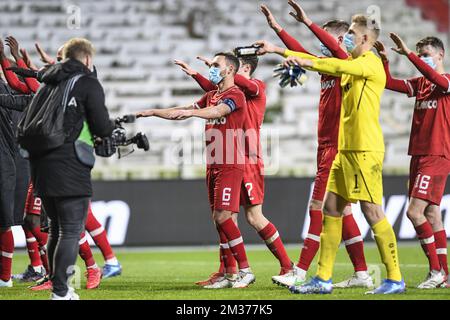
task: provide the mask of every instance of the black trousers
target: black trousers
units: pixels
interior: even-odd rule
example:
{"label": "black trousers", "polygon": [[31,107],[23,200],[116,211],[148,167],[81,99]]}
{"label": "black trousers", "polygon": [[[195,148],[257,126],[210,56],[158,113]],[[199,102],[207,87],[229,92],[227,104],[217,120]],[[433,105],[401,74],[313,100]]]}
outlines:
{"label": "black trousers", "polygon": [[42,202],[50,223],[49,236],[47,248],[48,252],[49,266],[51,271],[50,275],[53,285],[53,292],[59,296],[65,296],[68,291],[68,278],[73,274],[78,252],[80,235],[84,229],[90,197],[42,197]]}

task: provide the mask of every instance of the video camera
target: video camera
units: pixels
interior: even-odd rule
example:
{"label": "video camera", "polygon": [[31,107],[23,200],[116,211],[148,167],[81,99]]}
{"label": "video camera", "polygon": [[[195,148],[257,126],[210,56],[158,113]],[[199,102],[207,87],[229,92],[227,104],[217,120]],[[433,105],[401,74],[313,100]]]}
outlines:
{"label": "video camera", "polygon": [[115,119],[115,128],[112,133],[111,137],[102,138],[101,140],[95,143],[95,151],[96,155],[103,157],[110,157],[118,151],[118,157],[119,159],[134,152],[133,148],[128,152],[122,154],[120,147],[124,147],[136,144],[138,149],[144,149],[144,151],[149,151],[149,143],[145,133],[139,132],[134,136],[130,138],[127,138],[126,131],[122,126],[123,123],[134,123],[136,119],[136,116],[131,114],[132,115],[126,115]]}
{"label": "video camera", "polygon": [[234,49],[234,54],[239,58],[241,57],[256,56],[260,46],[256,45],[252,45],[250,46],[246,46],[238,47]]}

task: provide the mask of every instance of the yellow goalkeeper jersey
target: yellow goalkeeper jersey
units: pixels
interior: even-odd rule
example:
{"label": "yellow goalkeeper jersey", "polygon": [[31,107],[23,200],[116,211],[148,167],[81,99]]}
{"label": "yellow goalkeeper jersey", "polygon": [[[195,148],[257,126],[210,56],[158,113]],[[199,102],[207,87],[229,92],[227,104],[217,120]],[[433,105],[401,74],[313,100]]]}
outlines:
{"label": "yellow goalkeeper jersey", "polygon": [[380,110],[380,101],[386,82],[386,76],[381,59],[376,56],[373,52],[369,51],[354,59],[343,60],[335,58],[318,58],[313,56],[301,54],[286,49],[285,56],[296,56],[313,61],[313,65],[310,69],[322,73],[341,77],[342,98],[341,115],[339,133],[339,150],[348,151],[371,151],[384,152],[385,149],[383,136],[379,120]]}

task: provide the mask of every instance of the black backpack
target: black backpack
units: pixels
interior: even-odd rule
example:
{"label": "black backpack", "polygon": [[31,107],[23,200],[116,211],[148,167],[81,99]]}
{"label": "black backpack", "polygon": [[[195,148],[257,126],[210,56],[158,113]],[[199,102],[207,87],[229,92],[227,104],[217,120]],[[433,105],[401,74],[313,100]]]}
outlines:
{"label": "black backpack", "polygon": [[85,74],[77,74],[59,83],[46,83],[41,86],[23,113],[18,126],[17,137],[21,148],[25,150],[31,155],[39,155],[64,144],[66,137],[66,133],[64,130],[64,116],[70,93],[76,82]]}

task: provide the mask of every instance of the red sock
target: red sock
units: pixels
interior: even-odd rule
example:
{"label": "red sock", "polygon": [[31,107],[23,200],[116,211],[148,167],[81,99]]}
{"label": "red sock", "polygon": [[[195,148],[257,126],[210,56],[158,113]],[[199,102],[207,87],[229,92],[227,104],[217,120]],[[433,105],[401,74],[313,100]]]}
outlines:
{"label": "red sock", "polygon": [[219,233],[220,238],[220,242],[221,258],[223,262],[224,268],[223,267],[223,272],[229,274],[235,274],[237,273],[237,269],[236,264],[237,262],[229,245],[228,240],[224,232],[219,229],[221,228],[217,228]]}
{"label": "red sock", "polygon": [[437,252],[438,258],[440,262],[441,268],[443,268],[446,274],[448,275],[447,253],[447,237],[445,229],[434,233],[436,250]]}
{"label": "red sock", "polygon": [[35,267],[42,266],[43,264],[40,257],[38,245],[37,241],[32,232],[25,227],[23,227],[24,233],[25,233],[27,250],[30,260],[31,266]]}
{"label": "red sock", "polygon": [[79,253],[81,257],[84,261],[86,266],[86,268],[91,268],[95,266],[96,264],[90,247],[87,240],[85,232],[83,232],[80,239],[79,244]]}
{"label": "red sock", "polygon": [[111,259],[115,257],[115,255],[107,238],[107,235],[105,230],[95,217],[91,209],[91,207],[89,204],[88,214],[86,222],[85,227],[93,239],[98,248],[100,249],[105,260]]}
{"label": "red sock", "polygon": [[346,249],[354,267],[355,272],[362,271],[368,271],[367,267],[364,253],[364,249],[363,240],[358,226],[352,214],[343,217],[343,226],[342,235]]}
{"label": "red sock", "polygon": [[14,240],[12,230],[4,232],[0,232],[0,247],[1,253],[0,260],[1,270],[0,275],[0,279],[4,281],[9,281],[11,277],[12,261],[14,249]]}
{"label": "red sock", "polygon": [[291,261],[287,254],[284,246],[282,241],[276,228],[273,224],[269,222],[263,229],[258,232],[261,238],[265,241],[268,248],[279,261],[282,268],[287,270],[292,269]]}
{"label": "red sock", "polygon": [[48,262],[47,251],[46,247],[48,239],[48,233],[42,232],[41,231],[40,227],[36,227],[31,230],[31,232],[36,239],[39,247],[39,252],[41,261],[48,274],[50,273]]}
{"label": "red sock", "polygon": [[422,224],[416,227],[415,228],[423,250],[425,253],[429,261],[430,270],[436,270],[440,271],[441,267],[440,268],[440,263],[437,255],[434,237],[433,231],[430,223],[427,221]]}
{"label": "red sock", "polygon": [[232,253],[237,261],[240,269],[244,269],[249,267],[247,258],[245,248],[241,234],[239,229],[231,218],[230,218],[218,226],[224,234],[228,240],[228,244]]}
{"label": "red sock", "polygon": [[218,272],[222,274],[224,274],[226,270],[225,269],[224,259],[223,258],[224,252],[222,248],[222,243],[220,243],[219,248],[219,257],[220,263]]}
{"label": "red sock", "polygon": [[310,223],[307,236],[304,241],[304,243],[297,266],[304,271],[308,271],[309,267],[317,252],[320,246],[320,236],[322,229],[322,212],[319,210],[310,210]]}

